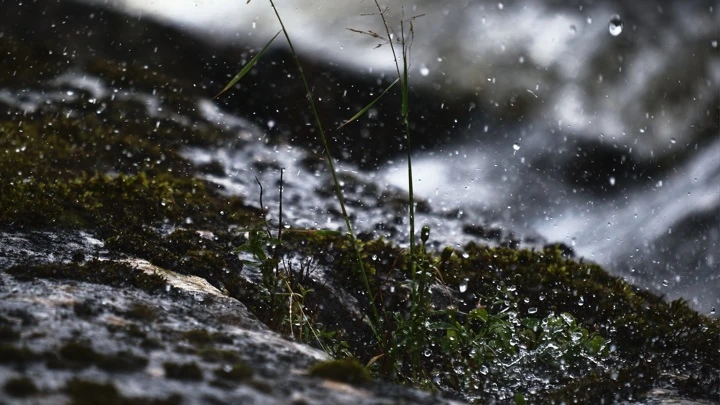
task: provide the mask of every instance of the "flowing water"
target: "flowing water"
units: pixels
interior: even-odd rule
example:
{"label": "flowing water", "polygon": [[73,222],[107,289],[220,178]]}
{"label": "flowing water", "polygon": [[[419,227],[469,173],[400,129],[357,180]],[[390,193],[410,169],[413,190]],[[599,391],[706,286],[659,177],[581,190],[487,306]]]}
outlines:
{"label": "flowing water", "polygon": [[[470,239],[462,230],[463,224],[488,221],[571,246],[577,254],[599,263],[635,283],[675,298],[684,297],[703,313],[712,313],[720,303],[720,139],[718,133],[720,94],[720,11],[714,2],[599,2],[571,1],[561,5],[553,1],[474,2],[470,1],[442,2],[423,0],[389,8],[393,24],[402,13],[407,18],[424,14],[414,20],[411,83],[441,92],[474,95],[452,130],[452,141],[414,155],[415,193],[429,202],[433,211],[419,220],[433,224],[433,236],[456,245]],[[360,72],[394,74],[394,65],[387,45],[376,49],[379,39],[351,32],[345,28],[383,32],[372,2],[311,1],[300,3],[276,1],[300,52]],[[162,19],[214,41],[239,41],[259,48],[280,28],[267,1],[191,0],[92,0],[122,9],[138,17]],[[214,179],[252,199],[254,184],[240,181],[249,174],[241,162],[262,160],[285,167],[290,191],[319,185],[316,174],[293,167],[304,155],[296,149],[263,148],[262,143],[243,152],[196,150],[186,151],[198,163],[219,159],[231,176]],[[297,190],[296,203],[285,205],[289,222],[297,226],[339,228],[338,216],[327,216],[324,200],[313,200]],[[370,173],[343,163],[342,170],[382,187],[408,188],[404,158],[394,156]],[[382,203],[368,201],[353,209],[359,227],[383,221]],[[208,99],[197,102],[208,120],[242,128],[243,118],[224,113]],[[276,175],[260,179],[267,185],[277,180]],[[262,128],[246,137],[262,139]],[[445,101],[438,97],[437,104],[442,109]]]}

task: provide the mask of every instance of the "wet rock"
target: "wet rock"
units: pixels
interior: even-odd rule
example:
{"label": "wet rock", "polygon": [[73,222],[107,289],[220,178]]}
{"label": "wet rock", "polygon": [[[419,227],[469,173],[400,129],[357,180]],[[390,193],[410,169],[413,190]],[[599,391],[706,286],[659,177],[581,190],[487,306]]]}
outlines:
{"label": "wet rock", "polygon": [[[19,281],[3,272],[0,276],[0,310],[13,332],[22,336],[22,342],[15,339],[2,344],[0,366],[3,390],[0,397],[4,402],[16,397],[47,398],[68,397],[77,401],[88,401],[102,397],[103,401],[123,400],[142,401],[182,401],[186,403],[203,403],[210,397],[223,402],[287,403],[300,394],[312,403],[340,403],[350,400],[360,403],[393,403],[398,400],[419,403],[448,403],[439,397],[409,389],[389,389],[382,383],[365,384],[361,390],[347,389],[308,375],[304,370],[320,360],[328,359],[326,354],[301,344],[286,340],[269,330],[249,313],[241,303],[228,297],[210,299],[207,293],[181,291],[146,293],[139,290],[79,282],[42,279]],[[34,313],[36,323],[23,327],[21,319],[14,315],[22,312]],[[140,306],[154,309],[161,317],[136,316]],[[85,311],[95,316],[77,316],[78,303],[93,309]],[[157,341],[161,346],[143,346],[149,340]]]}

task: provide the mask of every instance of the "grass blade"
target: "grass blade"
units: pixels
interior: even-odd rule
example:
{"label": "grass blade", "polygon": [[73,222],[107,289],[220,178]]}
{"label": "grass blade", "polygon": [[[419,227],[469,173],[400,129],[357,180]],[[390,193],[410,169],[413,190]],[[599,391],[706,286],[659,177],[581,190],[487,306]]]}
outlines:
{"label": "grass blade", "polygon": [[253,57],[241,70],[225,87],[225,88],[212,98],[216,99],[228,90],[233,86],[243,77],[249,72],[268,48],[271,44],[282,31],[278,31],[268,43],[262,48],[260,52]]}
{"label": "grass blade", "polygon": [[399,78],[393,82],[376,98],[367,105],[351,118],[343,122],[337,129],[339,129],[361,117],[363,115],[375,104],[393,87],[399,82]]}

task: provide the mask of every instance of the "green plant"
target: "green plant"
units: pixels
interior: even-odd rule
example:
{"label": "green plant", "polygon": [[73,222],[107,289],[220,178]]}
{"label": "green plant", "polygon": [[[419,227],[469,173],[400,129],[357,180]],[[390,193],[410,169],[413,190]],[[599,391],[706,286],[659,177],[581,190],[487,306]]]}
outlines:
{"label": "green plant", "polygon": [[[380,373],[417,386],[462,392],[470,398],[483,391],[479,383],[490,379],[507,380],[519,364],[533,363],[549,369],[562,367],[563,362],[576,362],[580,359],[607,354],[605,339],[578,326],[569,314],[549,315],[542,319],[520,316],[515,298],[508,287],[499,288],[497,296],[485,298],[485,304],[466,312],[461,312],[457,308],[435,309],[432,303],[432,289],[436,283],[444,288],[449,297],[453,294],[443,280],[443,274],[453,254],[452,248],[447,248],[436,258],[426,248],[431,229],[426,226],[421,229],[419,247],[415,238],[415,216],[409,112],[409,54],[414,32],[413,22],[418,16],[400,20],[400,37],[392,34],[385,12],[375,0],[375,4],[385,29],[386,37],[372,31],[350,30],[385,41],[390,46],[395,62],[397,77],[381,94],[340,126],[348,125],[362,116],[399,82],[401,90],[400,115],[406,143],[409,190],[408,196],[409,250],[401,261],[410,283],[408,305],[404,308],[387,309],[370,286],[368,269],[364,264],[362,246],[356,239],[346,208],[325,133],[317,113],[314,100],[296,51],[273,0],[269,0],[281,27],[302,80],[329,167],[336,195],[346,226],[348,239],[357,261],[372,317],[369,322],[381,353],[371,359],[366,367],[375,369]],[[266,221],[266,231],[251,231],[241,250],[252,255],[263,276],[263,284],[273,291],[281,283],[285,287],[276,295],[287,301],[287,315],[283,318],[289,333],[303,339],[311,335],[324,351],[338,353],[336,344],[332,350],[323,342],[335,338],[335,334],[316,327],[304,309],[305,300],[311,290],[291,278],[293,271],[280,271],[281,257],[278,253],[282,244],[281,228],[273,238]],[[268,47],[269,42],[241,71],[220,94],[224,92],[244,76]],[[523,403],[526,397],[520,392],[500,392],[495,397]],[[395,44],[400,46],[401,52],[396,52]],[[451,352],[453,356],[441,356]]]}

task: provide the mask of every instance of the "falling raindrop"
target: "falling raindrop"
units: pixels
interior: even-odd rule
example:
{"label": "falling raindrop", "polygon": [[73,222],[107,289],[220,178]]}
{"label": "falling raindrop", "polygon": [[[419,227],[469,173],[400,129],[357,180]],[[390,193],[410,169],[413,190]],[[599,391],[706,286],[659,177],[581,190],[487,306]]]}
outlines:
{"label": "falling raindrop", "polygon": [[608,26],[609,33],[613,36],[617,36],[621,34],[623,30],[623,23],[619,15],[613,15],[610,20]]}
{"label": "falling raindrop", "polygon": [[514,143],[513,146],[514,151],[519,151],[520,149],[520,145],[518,143]]}
{"label": "falling raindrop", "polygon": [[420,69],[420,74],[423,76],[428,76],[430,72],[430,71],[427,67],[423,65]]}

